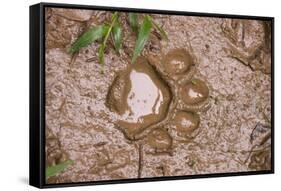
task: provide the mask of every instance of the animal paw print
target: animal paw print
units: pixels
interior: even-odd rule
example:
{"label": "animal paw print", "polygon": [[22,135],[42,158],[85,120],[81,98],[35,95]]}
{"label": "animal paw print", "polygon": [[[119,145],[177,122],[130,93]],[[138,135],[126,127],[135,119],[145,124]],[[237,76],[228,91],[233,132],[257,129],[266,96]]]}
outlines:
{"label": "animal paw print", "polygon": [[196,70],[197,61],[193,54],[184,49],[173,49],[163,56],[156,58],[151,56],[139,58],[136,63],[130,65],[124,70],[118,73],[109,89],[106,104],[108,108],[118,116],[116,127],[122,131],[127,139],[134,141],[144,139],[157,152],[161,152],[170,151],[172,147],[173,138],[165,126],[168,124],[174,126],[179,136],[186,138],[192,137],[193,133],[197,131],[200,123],[199,111],[207,110],[211,104],[209,99],[210,89],[205,81],[194,77]]}

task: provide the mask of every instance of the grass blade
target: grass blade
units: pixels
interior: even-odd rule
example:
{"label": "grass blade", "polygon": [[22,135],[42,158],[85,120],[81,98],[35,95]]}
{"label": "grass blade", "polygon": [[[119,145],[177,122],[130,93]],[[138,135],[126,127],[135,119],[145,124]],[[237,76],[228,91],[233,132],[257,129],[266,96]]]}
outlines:
{"label": "grass blade", "polygon": [[99,61],[103,66],[104,62],[104,53],[106,46],[107,41],[110,34],[114,25],[115,25],[116,21],[118,18],[118,14],[119,13],[115,12],[114,13],[112,16],[111,21],[112,21],[109,27],[106,29],[103,41],[98,50],[98,55]]}
{"label": "grass blade", "polygon": [[138,18],[138,14],[136,13],[129,13],[128,15],[129,23],[134,33],[135,32],[137,34],[139,27]]}
{"label": "grass blade", "polygon": [[46,179],[59,173],[66,169],[69,165],[73,164],[73,161],[69,160],[65,161],[57,165],[48,167],[46,169]]}
{"label": "grass blade", "polygon": [[168,36],[162,27],[158,24],[152,20],[153,25],[159,32],[162,38],[162,39],[167,40],[168,40]]}
{"label": "grass blade", "polygon": [[112,31],[113,41],[116,52],[118,53],[121,47],[122,37],[122,30],[119,23],[117,21],[116,24],[113,26]]}
{"label": "grass blade", "polygon": [[105,45],[103,44],[101,44],[98,50],[98,56],[100,64],[104,64],[104,57]]}
{"label": "grass blade", "polygon": [[98,58],[99,62],[101,65],[101,74],[104,74],[104,57],[105,45],[103,44],[101,44],[98,50]]}
{"label": "grass blade", "polygon": [[140,28],[138,36],[135,47],[132,60],[133,64],[135,62],[138,56],[139,56],[143,49],[147,40],[149,37],[150,32],[152,27],[152,22],[149,17],[150,16],[145,16],[142,24]]}
{"label": "grass blade", "polygon": [[68,51],[68,52],[72,54],[78,51],[83,47],[87,46],[88,45],[94,41],[102,38],[105,36],[108,29],[108,26],[106,25],[98,25],[100,26],[93,27],[87,31],[80,37],[74,42]]}

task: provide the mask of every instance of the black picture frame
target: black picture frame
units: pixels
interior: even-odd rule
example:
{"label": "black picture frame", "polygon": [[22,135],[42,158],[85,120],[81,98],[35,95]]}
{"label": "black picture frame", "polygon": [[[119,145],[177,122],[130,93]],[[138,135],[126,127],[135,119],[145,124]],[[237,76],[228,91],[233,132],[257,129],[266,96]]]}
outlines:
{"label": "black picture frame", "polygon": [[[54,3],[40,3],[30,6],[29,10],[30,14],[30,82],[30,97],[29,101],[30,105],[30,109],[29,150],[29,184],[36,187],[41,188],[63,187],[72,186],[97,185],[104,184],[126,183],[170,180],[187,179],[202,178],[217,177],[238,176],[247,175],[270,174],[274,173],[274,17],[266,17],[242,15],[216,14],[212,13],[201,13],[177,11],[166,10],[144,9],[117,7],[109,7],[86,5],[60,4]],[[45,7],[62,8],[83,9],[130,12],[151,13],[174,15],[196,16],[203,17],[226,18],[250,19],[267,21],[271,22],[272,29],[271,32],[272,57],[271,78],[271,125],[272,129],[271,138],[271,170],[228,173],[202,174],[198,175],[175,176],[134,179],[110,180],[91,182],[68,183],[52,184],[46,184],[45,181],[45,105]]]}

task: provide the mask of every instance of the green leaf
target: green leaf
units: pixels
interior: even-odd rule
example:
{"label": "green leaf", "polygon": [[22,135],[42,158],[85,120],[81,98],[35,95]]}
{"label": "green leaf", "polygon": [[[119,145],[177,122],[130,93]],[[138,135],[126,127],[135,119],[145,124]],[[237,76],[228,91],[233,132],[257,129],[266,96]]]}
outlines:
{"label": "green leaf", "polygon": [[147,40],[148,40],[149,36],[152,26],[152,22],[149,17],[150,16],[145,16],[142,24],[140,28],[138,36],[135,47],[132,60],[133,64],[135,62],[138,56],[139,56],[143,49]]}
{"label": "green leaf", "polygon": [[116,20],[117,20],[119,16],[118,12],[114,12],[111,19],[112,23],[110,24],[114,24]]}
{"label": "green leaf", "polygon": [[120,52],[119,51],[121,47],[122,35],[122,30],[119,23],[117,22],[116,22],[112,29],[112,31],[113,41],[116,52]]}
{"label": "green leaf", "polygon": [[152,20],[154,27],[156,27],[156,28],[159,32],[162,38],[162,39],[167,40],[168,40],[168,37],[166,33],[162,27]]}
{"label": "green leaf", "polygon": [[112,21],[109,27],[106,29],[103,41],[100,46],[98,50],[98,54],[99,62],[102,64],[104,64],[104,53],[106,46],[107,40],[112,30],[113,26],[114,26],[116,21],[118,18],[118,14],[119,13],[115,12],[114,13],[112,16],[111,21]]}
{"label": "green leaf", "polygon": [[100,26],[93,27],[87,31],[80,37],[74,42],[68,51],[68,52],[72,54],[78,51],[83,47],[87,46],[88,45],[94,41],[102,38],[105,36],[107,31],[109,27],[106,25],[98,25]]}
{"label": "green leaf", "polygon": [[46,168],[46,172],[45,177],[46,175],[46,179],[59,173],[66,169],[69,165],[73,164],[73,161],[72,160],[68,160],[66,161],[65,161],[57,165],[48,167]]}
{"label": "green leaf", "polygon": [[139,27],[138,18],[138,14],[136,13],[129,13],[128,15],[129,23],[134,33],[135,32],[137,34]]}
{"label": "green leaf", "polygon": [[98,54],[99,62],[102,64],[104,64],[104,55],[105,45],[103,44],[101,44],[98,50]]}

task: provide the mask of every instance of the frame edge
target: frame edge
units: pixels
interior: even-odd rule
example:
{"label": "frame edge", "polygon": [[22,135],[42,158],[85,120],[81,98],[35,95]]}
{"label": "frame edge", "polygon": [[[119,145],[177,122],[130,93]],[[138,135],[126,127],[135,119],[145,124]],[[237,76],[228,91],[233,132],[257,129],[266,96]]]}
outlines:
{"label": "frame edge", "polygon": [[41,139],[41,133],[42,129],[40,123],[41,120],[40,115],[40,106],[41,108],[39,91],[40,89],[40,77],[41,79],[40,71],[41,61],[41,57],[40,52],[41,42],[40,38],[41,34],[41,4],[36,4],[29,7],[29,69],[29,129],[29,184],[38,188],[42,188],[42,174],[41,169],[42,163],[40,151],[42,150]]}

